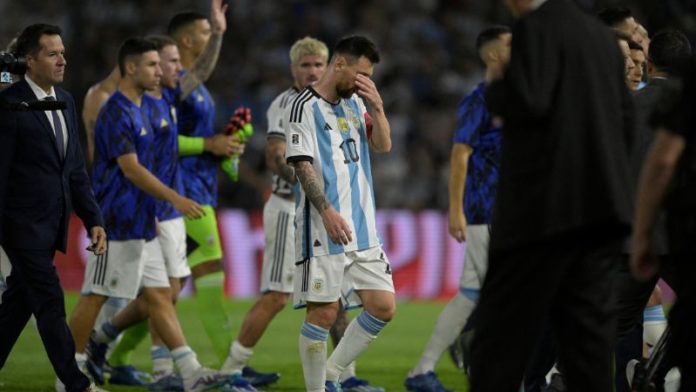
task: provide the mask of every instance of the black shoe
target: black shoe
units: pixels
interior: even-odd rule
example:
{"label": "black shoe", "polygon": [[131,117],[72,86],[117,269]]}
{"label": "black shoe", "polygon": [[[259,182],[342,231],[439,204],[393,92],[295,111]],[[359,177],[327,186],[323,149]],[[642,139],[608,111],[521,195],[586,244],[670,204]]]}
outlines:
{"label": "black shoe", "polygon": [[242,371],[242,377],[255,387],[258,387],[268,385],[277,382],[280,377],[280,373],[275,372],[271,373],[261,373],[248,366],[245,366]]}

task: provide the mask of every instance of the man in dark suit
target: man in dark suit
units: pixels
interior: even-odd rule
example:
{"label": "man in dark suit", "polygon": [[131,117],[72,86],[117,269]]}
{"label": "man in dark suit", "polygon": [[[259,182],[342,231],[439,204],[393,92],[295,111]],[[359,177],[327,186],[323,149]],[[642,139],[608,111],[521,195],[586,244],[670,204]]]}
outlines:
{"label": "man in dark suit", "polygon": [[65,320],[64,297],[53,262],[54,251],[66,252],[68,221],[73,207],[90,234],[92,243],[89,249],[100,255],[106,251],[106,236],[101,213],[95,200],[85,168],[79,140],[77,120],[74,102],[70,94],[54,86],[62,81],[66,65],[60,27],[38,24],[27,27],[18,38],[17,51],[20,56],[26,56],[28,67],[24,80],[16,83],[0,93],[0,101],[14,103],[41,100],[54,100],[66,102],[66,110],[18,112],[3,111],[0,116],[0,243],[10,259],[12,270],[0,309],[0,368],[3,366],[15,342],[32,314],[36,317],[39,332],[55,372],[68,391],[93,390],[89,381],[76,365],[74,343]]}
{"label": "man in dark suit", "polygon": [[547,320],[551,321],[569,391],[609,392],[612,388],[612,355],[615,320],[613,315],[611,273],[622,242],[628,232],[630,213],[629,186],[628,137],[631,131],[632,102],[625,84],[625,64],[613,33],[594,18],[586,14],[571,0],[507,0],[508,6],[520,19],[513,29],[511,61],[501,80],[490,84],[486,97],[490,110],[504,118],[500,176],[491,234],[489,268],[481,294],[477,330],[472,349],[471,391],[510,392],[519,390],[527,362]]}
{"label": "man in dark suit", "polygon": [[693,355],[693,348],[696,343],[696,287],[693,283],[696,279],[696,249],[693,244],[696,233],[696,152],[694,129],[696,123],[694,91],[696,91],[696,60],[691,58],[679,67],[673,76],[680,82],[664,88],[666,92],[662,96],[650,121],[656,130],[653,143],[648,151],[642,170],[637,194],[630,265],[634,276],[644,281],[652,279],[662,267],[656,253],[652,234],[659,215],[663,208],[666,214],[666,227],[671,263],[674,270],[674,288],[677,294],[677,300],[669,314],[670,336],[667,347],[667,358],[681,371],[680,392],[696,391],[696,361]]}

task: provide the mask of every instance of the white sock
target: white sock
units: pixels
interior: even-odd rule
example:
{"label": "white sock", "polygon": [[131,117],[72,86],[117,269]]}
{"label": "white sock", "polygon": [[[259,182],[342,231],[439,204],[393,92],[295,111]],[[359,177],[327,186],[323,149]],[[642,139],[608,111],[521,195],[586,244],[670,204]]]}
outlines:
{"label": "white sock", "polygon": [[302,327],[299,339],[299,350],[303,368],[306,390],[309,392],[324,392],[326,377],[326,365],[327,339],[330,331],[305,321]]}
{"label": "white sock", "polygon": [[253,349],[245,347],[236,340],[230,345],[230,351],[221,369],[224,373],[228,373],[232,374],[237,373],[241,373],[243,368],[245,367],[253,353]]}
{"label": "white sock", "polygon": [[194,374],[197,370],[201,368],[201,365],[198,361],[196,355],[189,346],[182,346],[170,351],[171,355],[178,368],[179,369],[183,379],[190,379]]}
{"label": "white sock", "polygon": [[174,362],[170,353],[168,349],[164,346],[151,346],[151,355],[153,366],[153,377],[155,381],[165,377],[173,373],[174,371]]}
{"label": "white sock", "polygon": [[334,350],[327,362],[326,379],[332,381],[338,381],[345,368],[358,357],[377,336],[382,329],[386,326],[387,322],[378,319],[363,310],[361,314],[350,322],[339,344]]}
{"label": "white sock", "polygon": [[[100,326],[105,323],[111,321],[115,315],[129,303],[128,299],[112,297],[109,297],[105,303],[102,306],[99,313],[97,318],[94,324],[96,326]],[[117,338],[109,342],[109,352],[117,344],[120,339],[121,335],[120,334]],[[108,352],[107,355],[108,358]]]}
{"label": "white sock", "polygon": [[465,296],[461,292],[452,298],[440,314],[437,321],[428,343],[417,365],[409,374],[409,376],[424,374],[434,370],[435,366],[444,352],[454,342],[466,323],[467,320],[475,306],[475,302]]}
{"label": "white sock", "polygon": [[658,305],[646,307],[644,311],[643,336],[643,340],[650,346],[655,346],[665,330],[667,325],[667,322],[662,305]]}
{"label": "white sock", "polygon": [[353,361],[347,366],[341,374],[340,376],[340,380],[344,380],[343,381],[356,376],[356,365],[355,361]]}

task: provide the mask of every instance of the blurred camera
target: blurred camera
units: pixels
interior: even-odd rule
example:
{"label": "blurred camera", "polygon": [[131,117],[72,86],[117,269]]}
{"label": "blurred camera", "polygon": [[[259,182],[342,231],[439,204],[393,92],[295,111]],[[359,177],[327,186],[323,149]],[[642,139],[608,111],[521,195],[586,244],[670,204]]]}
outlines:
{"label": "blurred camera", "polygon": [[26,73],[26,61],[24,58],[15,56],[14,54],[10,52],[0,51],[0,83],[11,83],[12,79],[11,74],[20,75]]}

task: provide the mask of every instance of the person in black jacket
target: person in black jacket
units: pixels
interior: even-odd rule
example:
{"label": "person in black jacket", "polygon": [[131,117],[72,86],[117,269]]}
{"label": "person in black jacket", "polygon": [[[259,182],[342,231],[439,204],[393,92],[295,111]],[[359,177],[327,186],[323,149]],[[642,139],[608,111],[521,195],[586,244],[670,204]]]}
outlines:
{"label": "person in black jacket", "polygon": [[65,320],[65,308],[63,294],[53,261],[54,252],[66,250],[69,217],[73,208],[86,226],[92,242],[90,249],[99,255],[106,251],[106,235],[100,210],[95,200],[85,168],[78,132],[77,118],[73,99],[69,93],[55,86],[63,80],[66,62],[60,27],[36,23],[26,28],[18,38],[17,53],[27,58],[28,68],[24,80],[15,83],[0,93],[0,101],[12,103],[42,100],[66,102],[65,110],[17,112],[3,110],[0,114],[0,244],[7,254],[12,265],[12,271],[8,279],[0,310],[0,369],[4,365],[15,342],[32,314],[36,317],[38,329],[51,362],[58,377],[66,386],[67,391],[91,390],[90,381],[79,370],[74,358],[75,352],[74,343]]}
{"label": "person in black jacket", "polygon": [[514,25],[511,62],[501,79],[491,84],[486,95],[490,110],[504,119],[500,176],[491,234],[489,268],[481,293],[477,329],[472,348],[471,391],[516,392],[521,384],[527,362],[547,320],[551,321],[569,391],[612,391],[612,353],[615,329],[615,318],[611,277],[621,244],[628,232],[630,218],[629,143],[632,126],[632,102],[625,84],[625,64],[613,33],[593,17],[584,13],[572,0],[507,0],[508,6],[521,19]]}

